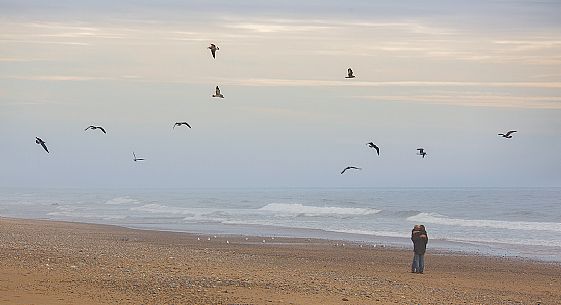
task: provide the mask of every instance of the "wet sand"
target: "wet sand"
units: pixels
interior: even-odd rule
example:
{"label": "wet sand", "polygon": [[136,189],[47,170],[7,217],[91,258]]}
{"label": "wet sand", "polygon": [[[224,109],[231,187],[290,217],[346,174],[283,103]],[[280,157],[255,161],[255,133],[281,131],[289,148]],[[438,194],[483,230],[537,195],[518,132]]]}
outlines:
{"label": "wet sand", "polygon": [[411,251],[378,246],[374,247],[324,240],[249,237],[235,236],[219,236],[208,241],[208,235],[136,230],[112,226],[0,218],[0,304],[389,304],[559,304],[561,300],[561,264],[525,260],[431,252],[430,247],[426,257],[426,269],[424,274],[410,274]]}

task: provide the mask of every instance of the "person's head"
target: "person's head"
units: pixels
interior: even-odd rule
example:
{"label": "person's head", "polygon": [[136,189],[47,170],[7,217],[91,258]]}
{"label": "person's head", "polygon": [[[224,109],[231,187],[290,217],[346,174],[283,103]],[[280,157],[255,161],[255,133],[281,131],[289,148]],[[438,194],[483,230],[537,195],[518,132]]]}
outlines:
{"label": "person's head", "polygon": [[419,225],[420,230],[422,231],[426,231],[425,226],[423,225]]}
{"label": "person's head", "polygon": [[415,225],[414,226],[413,231],[420,231],[422,226],[423,225],[419,225],[417,224]]}

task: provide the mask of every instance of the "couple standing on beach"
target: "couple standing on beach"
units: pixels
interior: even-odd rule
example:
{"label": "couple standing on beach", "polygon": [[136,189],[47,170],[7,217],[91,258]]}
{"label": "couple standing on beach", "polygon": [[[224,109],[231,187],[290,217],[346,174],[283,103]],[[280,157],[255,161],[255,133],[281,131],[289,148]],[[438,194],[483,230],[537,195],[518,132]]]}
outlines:
{"label": "couple standing on beach", "polygon": [[414,247],[414,255],[411,272],[414,273],[423,273],[424,269],[424,255],[426,251],[426,246],[428,242],[428,236],[426,231],[424,225],[415,225],[412,231],[411,239],[413,243]]}

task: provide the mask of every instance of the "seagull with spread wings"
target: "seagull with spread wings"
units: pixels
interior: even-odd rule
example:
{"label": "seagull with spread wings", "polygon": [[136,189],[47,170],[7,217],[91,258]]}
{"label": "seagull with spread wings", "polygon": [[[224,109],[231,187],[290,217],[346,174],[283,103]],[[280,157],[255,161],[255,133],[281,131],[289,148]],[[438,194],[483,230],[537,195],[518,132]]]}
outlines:
{"label": "seagull with spread wings", "polygon": [[355,75],[354,77],[353,72],[351,68],[348,68],[348,75],[344,78],[355,78]]}
{"label": "seagull with spread wings", "polygon": [[208,48],[208,50],[209,48],[214,59],[215,57],[216,59],[216,51],[220,49],[214,44],[212,42]]}
{"label": "seagull with spread wings", "polygon": [[37,137],[36,138],[36,144],[40,144],[47,153],[49,153],[48,149],[45,142],[41,139]]}
{"label": "seagull with spread wings", "polygon": [[138,161],[143,161],[146,159],[142,158],[137,158],[134,152],[133,153],[133,161],[137,162]]}
{"label": "seagull with spread wings", "polygon": [[346,171],[350,169],[361,170],[361,168],[353,166],[348,166],[339,174],[344,174],[345,172]]}
{"label": "seagull with spread wings", "polygon": [[380,155],[379,147],[372,142],[370,142],[366,144],[371,148],[375,149],[378,155]]}
{"label": "seagull with spread wings", "polygon": [[215,94],[212,95],[212,97],[215,97],[224,98],[223,93],[222,95],[218,86],[216,86],[215,90]]}
{"label": "seagull with spread wings", "polygon": [[512,131],[508,131],[506,134],[500,133],[498,135],[503,137],[506,138],[510,138],[508,139],[512,138],[512,134],[518,131],[514,130],[510,130]]}
{"label": "seagull with spread wings", "polygon": [[186,122],[176,122],[173,127],[173,130],[176,126],[180,126],[185,125],[189,128],[191,128],[191,126]]}
{"label": "seagull with spread wings", "polygon": [[91,125],[84,130],[87,131],[89,129],[96,130],[94,129],[99,129],[105,134],[106,134],[106,130],[103,127],[99,126],[95,126]]}

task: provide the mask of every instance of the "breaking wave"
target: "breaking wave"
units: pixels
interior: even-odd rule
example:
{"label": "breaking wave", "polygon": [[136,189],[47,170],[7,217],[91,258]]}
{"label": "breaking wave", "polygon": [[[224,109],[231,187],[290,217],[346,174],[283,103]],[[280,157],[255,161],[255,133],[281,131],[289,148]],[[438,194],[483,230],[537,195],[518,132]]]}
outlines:
{"label": "breaking wave", "polygon": [[426,223],[447,225],[469,227],[481,227],[503,229],[538,231],[546,231],[561,232],[561,223],[547,222],[536,222],[514,221],[490,220],[464,219],[451,218],[435,213],[421,213],[407,218],[408,221],[420,223]]}
{"label": "breaking wave", "polygon": [[297,215],[314,216],[337,215],[363,215],[376,214],[380,212],[380,210],[368,208],[355,208],[333,207],[326,206],[322,207],[318,206],[310,206],[299,204],[271,203],[259,209],[259,211],[263,211],[277,213],[283,215]]}
{"label": "breaking wave", "polygon": [[105,202],[105,204],[112,205],[128,204],[132,204],[139,203],[139,201],[135,199],[133,199],[127,196],[123,196],[125,197],[117,197],[109,200]]}

